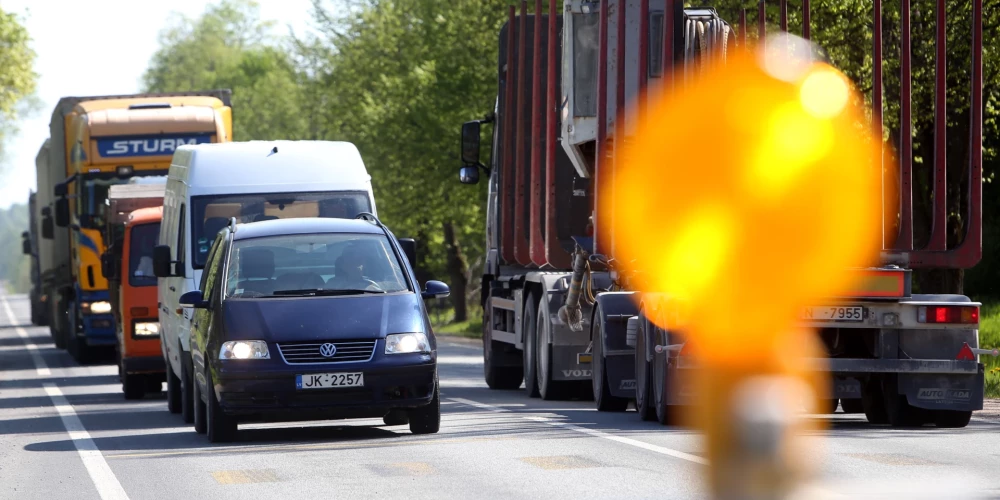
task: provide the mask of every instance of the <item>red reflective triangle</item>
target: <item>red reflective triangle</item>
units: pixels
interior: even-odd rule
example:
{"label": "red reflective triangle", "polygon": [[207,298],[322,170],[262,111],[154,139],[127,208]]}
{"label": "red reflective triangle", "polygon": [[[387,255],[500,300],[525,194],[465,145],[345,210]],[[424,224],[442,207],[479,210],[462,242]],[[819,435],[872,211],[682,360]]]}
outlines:
{"label": "red reflective triangle", "polygon": [[960,350],[955,360],[964,360],[971,361],[975,360],[975,355],[970,347],[966,342]]}

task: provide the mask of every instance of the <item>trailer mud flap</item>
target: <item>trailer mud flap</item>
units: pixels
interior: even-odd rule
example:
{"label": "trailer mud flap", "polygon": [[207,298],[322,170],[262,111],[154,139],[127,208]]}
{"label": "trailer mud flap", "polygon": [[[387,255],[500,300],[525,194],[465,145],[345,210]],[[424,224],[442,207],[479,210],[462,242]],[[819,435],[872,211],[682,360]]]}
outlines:
{"label": "trailer mud flap", "polygon": [[589,356],[577,356],[580,354],[584,354],[587,349],[587,345],[552,345],[551,347],[553,380],[562,381],[591,380],[592,366],[588,360]]}
{"label": "trailer mud flap", "polygon": [[857,399],[861,398],[861,384],[859,380],[855,378],[838,378],[833,378],[833,392],[832,397],[839,399]]}
{"label": "trailer mud flap", "polygon": [[978,373],[973,375],[937,374],[898,374],[899,393],[906,395],[909,405],[926,409],[933,409],[956,410],[960,411],[979,410],[983,409],[984,372],[983,365],[980,363]]}
{"label": "trailer mud flap", "polygon": [[604,368],[607,379],[607,383],[612,396],[631,399],[635,398],[636,381],[635,378],[635,357],[634,353],[619,355],[606,355]]}

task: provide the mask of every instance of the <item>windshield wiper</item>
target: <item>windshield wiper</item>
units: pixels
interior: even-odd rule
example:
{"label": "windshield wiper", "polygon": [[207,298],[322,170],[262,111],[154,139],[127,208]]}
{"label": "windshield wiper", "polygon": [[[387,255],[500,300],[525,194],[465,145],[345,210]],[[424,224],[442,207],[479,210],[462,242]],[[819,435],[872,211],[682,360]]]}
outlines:
{"label": "windshield wiper", "polygon": [[273,296],[327,296],[346,295],[369,294],[382,294],[387,293],[383,290],[349,289],[330,289],[310,288],[308,289],[298,289],[278,290],[273,292]]}

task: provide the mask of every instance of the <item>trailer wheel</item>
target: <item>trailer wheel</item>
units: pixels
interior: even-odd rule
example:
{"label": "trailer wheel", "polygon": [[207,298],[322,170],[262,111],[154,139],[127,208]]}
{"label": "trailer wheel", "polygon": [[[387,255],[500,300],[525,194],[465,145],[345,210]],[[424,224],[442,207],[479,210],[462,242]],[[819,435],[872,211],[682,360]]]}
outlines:
{"label": "trailer wheel", "polygon": [[881,382],[878,378],[865,382],[862,388],[862,408],[869,423],[879,425],[888,423],[888,417],[886,411]]}
{"label": "trailer wheel", "polygon": [[538,393],[543,400],[556,400],[565,398],[569,383],[553,381],[551,357],[551,344],[549,340],[551,336],[546,305],[543,297],[539,302],[536,311],[535,346]]}
{"label": "trailer wheel", "polygon": [[[663,425],[673,425],[677,423],[676,410],[668,404],[670,386],[669,377],[669,353],[665,351],[654,355],[650,372],[655,405],[656,420]],[[664,329],[657,327],[649,327],[653,343],[646,345],[668,345],[667,338],[668,333]]]}
{"label": "trailer wheel", "polygon": [[908,404],[906,396],[897,393],[897,378],[894,374],[884,376],[882,380],[883,397],[885,404],[885,410],[888,423],[894,427],[911,427],[923,425],[922,410]]}
{"label": "trailer wheel", "polygon": [[940,428],[964,428],[969,424],[972,415],[972,411],[935,410],[933,413],[932,419],[936,426]]}
{"label": "trailer wheel", "polygon": [[610,391],[606,373],[604,369],[605,362],[603,350],[605,326],[605,319],[599,303],[595,307],[593,320],[591,324],[592,354],[592,367],[591,378],[593,395],[598,411],[607,412],[623,412],[627,410],[629,399],[613,396]]}
{"label": "trailer wheel", "polygon": [[540,397],[538,378],[538,344],[536,339],[537,335],[537,304],[534,300],[533,296],[529,296],[526,301],[522,319],[523,357],[523,367],[525,388],[529,396],[533,398]]}
{"label": "trailer wheel", "polygon": [[636,408],[642,421],[652,421],[657,419],[650,374],[652,370],[647,358],[648,340],[645,335],[649,329],[648,321],[646,320],[644,311],[640,311],[638,329],[636,336],[635,361],[636,385]]}
{"label": "trailer wheel", "polygon": [[847,414],[854,414],[863,413],[864,409],[862,399],[858,398],[853,399],[841,399],[840,403],[844,413]]}
{"label": "trailer wheel", "polygon": [[514,390],[519,388],[524,377],[524,366],[498,366],[493,361],[497,358],[496,353],[505,348],[504,343],[492,341],[492,329],[493,325],[491,308],[487,299],[483,314],[483,337],[484,377],[489,388],[496,390]]}

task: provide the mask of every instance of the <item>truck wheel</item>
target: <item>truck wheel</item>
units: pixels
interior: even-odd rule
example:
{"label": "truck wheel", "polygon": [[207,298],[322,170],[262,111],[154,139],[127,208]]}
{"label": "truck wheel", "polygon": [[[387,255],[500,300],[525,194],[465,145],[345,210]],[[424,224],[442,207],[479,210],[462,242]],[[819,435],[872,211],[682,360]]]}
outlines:
{"label": "truck wheel", "polygon": [[437,377],[435,377],[435,382],[434,395],[431,402],[428,405],[409,411],[409,425],[411,433],[416,434],[425,434],[438,433],[440,426],[440,401]]}
{"label": "truck wheel", "polygon": [[181,381],[181,412],[184,423],[190,423],[194,422],[194,414],[197,404],[194,392],[194,383],[191,376],[192,369],[191,366],[192,363],[188,355],[182,352],[181,355],[182,362]]}
{"label": "truck wheel", "polygon": [[[669,377],[670,371],[668,365],[669,353],[665,351],[658,354],[654,353],[650,372],[652,383],[656,420],[663,425],[674,425],[678,422],[675,414],[677,410],[668,404],[670,386]],[[655,344],[664,345],[670,344],[664,338],[668,333],[660,328],[649,327],[654,332],[653,339]]]}
{"label": "truck wheel", "polygon": [[657,420],[651,381],[651,366],[647,359],[647,348],[649,344],[646,335],[649,328],[644,314],[640,311],[638,330],[636,336],[635,361],[636,385],[636,408],[643,422]]}
{"label": "truck wheel", "polygon": [[207,431],[207,409],[201,394],[200,388],[195,384],[193,389],[192,414],[193,426],[196,433],[201,434],[205,434]]}
{"label": "truck wheel", "polygon": [[181,413],[182,403],[181,398],[182,394],[181,385],[181,380],[175,375],[168,360],[166,364],[167,390],[167,407],[169,412],[173,414]]}
{"label": "truck wheel", "polygon": [[558,382],[553,380],[551,350],[551,344],[549,340],[551,336],[546,304],[543,297],[539,302],[536,315],[536,320],[535,343],[537,356],[536,360],[538,388],[539,396],[544,400],[555,400],[564,399],[569,385],[565,382]]}
{"label": "truck wheel", "polygon": [[840,404],[842,409],[845,414],[854,414],[863,413],[864,409],[862,399],[858,398],[853,399],[841,399]]}
{"label": "truck wheel", "polygon": [[483,325],[483,348],[485,380],[489,388],[497,390],[514,390],[519,388],[524,377],[523,366],[497,366],[493,361],[497,358],[496,353],[505,348],[504,343],[492,341],[492,328],[493,324],[488,301],[484,310]]}
{"label": "truck wheel", "polygon": [[158,375],[154,374],[147,374],[145,377],[146,392],[150,394],[158,394],[162,392],[162,385],[163,381]]}
{"label": "truck wheel", "polygon": [[144,397],[146,390],[146,383],[144,375],[132,374],[123,374],[122,381],[122,387],[125,400],[134,400],[141,399]]}
{"label": "truck wheel", "polygon": [[629,399],[612,396],[604,367],[606,361],[603,354],[604,332],[604,321],[602,312],[598,304],[591,323],[592,339],[592,369],[591,378],[592,388],[597,410],[604,412],[623,412],[627,410]]}
{"label": "truck wheel", "polygon": [[965,428],[970,422],[973,411],[963,411],[937,410],[933,412],[932,418],[935,425],[940,428]]}
{"label": "truck wheel", "polygon": [[522,328],[523,332],[522,337],[524,340],[523,359],[524,381],[529,397],[535,398],[540,396],[538,380],[538,347],[538,343],[536,339],[538,335],[537,325],[537,303],[533,300],[533,296],[528,296],[522,318]]}
{"label": "truck wheel", "polygon": [[888,423],[888,417],[886,413],[885,405],[881,383],[878,379],[866,381],[862,388],[862,408],[869,423],[879,425]]}
{"label": "truck wheel", "polygon": [[885,402],[885,409],[888,422],[892,427],[911,427],[923,425],[922,413],[921,409],[909,405],[905,395],[897,394],[897,377],[894,375],[887,375],[882,379],[883,393],[883,398]]}
{"label": "truck wheel", "polygon": [[214,391],[214,385],[211,377],[209,373],[206,380],[208,388],[208,403],[202,403],[203,408],[202,412],[207,414],[206,430],[208,441],[215,443],[221,443],[235,441],[238,431],[238,422],[233,416],[227,415],[223,411]]}
{"label": "truck wheel", "polygon": [[68,337],[66,333],[67,314],[68,308],[66,300],[60,294],[56,294],[58,298],[53,301],[54,309],[51,314],[52,320],[50,326],[50,331],[52,334],[56,347],[60,349],[67,349],[68,345]]}

